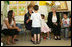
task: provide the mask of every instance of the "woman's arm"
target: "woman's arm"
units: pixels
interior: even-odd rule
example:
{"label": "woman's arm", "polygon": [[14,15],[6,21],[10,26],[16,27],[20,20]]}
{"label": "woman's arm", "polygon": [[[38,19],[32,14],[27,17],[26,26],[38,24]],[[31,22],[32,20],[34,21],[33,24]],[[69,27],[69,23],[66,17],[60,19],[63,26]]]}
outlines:
{"label": "woman's arm", "polygon": [[16,27],[16,21],[14,19],[14,23],[13,26]]}
{"label": "woman's arm", "polygon": [[10,27],[10,25],[8,21],[9,20],[6,20],[4,21],[8,29],[15,29],[12,27]]}
{"label": "woman's arm", "polygon": [[28,20],[27,14],[25,14],[24,19],[24,24],[27,24],[27,20]]}
{"label": "woman's arm", "polygon": [[48,15],[48,19],[47,17],[48,20],[47,25],[51,28],[53,24],[52,21],[52,13],[51,11]]}
{"label": "woman's arm", "polygon": [[57,25],[61,26],[60,25],[61,20],[60,22],[60,16],[58,12],[57,15]]}
{"label": "woman's arm", "polygon": [[18,29],[20,28],[16,26],[16,21],[14,19],[14,23],[13,28],[19,30],[17,31],[21,31],[21,29]]}

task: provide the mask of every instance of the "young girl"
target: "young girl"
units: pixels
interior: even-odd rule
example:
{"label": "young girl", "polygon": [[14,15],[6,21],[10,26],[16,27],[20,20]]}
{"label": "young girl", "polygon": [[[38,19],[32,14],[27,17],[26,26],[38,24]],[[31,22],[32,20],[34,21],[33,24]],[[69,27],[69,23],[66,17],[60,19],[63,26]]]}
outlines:
{"label": "young girl", "polygon": [[44,19],[45,17],[42,13],[41,15],[42,19],[41,30],[41,40],[42,38],[42,33],[47,33],[47,39],[51,39],[49,37],[49,32],[51,32],[51,30],[45,22]]}

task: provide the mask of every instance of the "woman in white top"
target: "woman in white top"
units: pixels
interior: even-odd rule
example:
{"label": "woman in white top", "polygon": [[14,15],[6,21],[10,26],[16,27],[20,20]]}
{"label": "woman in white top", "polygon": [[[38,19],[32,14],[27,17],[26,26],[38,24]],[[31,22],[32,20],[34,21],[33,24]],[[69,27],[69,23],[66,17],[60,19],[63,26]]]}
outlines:
{"label": "woman in white top", "polygon": [[7,43],[9,46],[10,42],[10,39],[12,39],[12,43],[15,44],[14,38],[15,40],[16,36],[16,35],[18,35],[18,32],[22,30],[17,27],[16,26],[15,20],[14,17],[15,14],[14,14],[13,10],[10,10],[8,13],[8,18],[5,18],[2,28],[2,32],[4,35],[8,35]]}
{"label": "woman in white top", "polygon": [[54,5],[51,9],[52,9],[52,13],[51,11],[48,15],[48,22],[47,23],[50,28],[54,30],[53,31],[55,38],[54,36],[55,40],[60,40],[61,39],[60,36],[61,27],[60,24],[60,16],[58,12],[56,12],[56,9]]}

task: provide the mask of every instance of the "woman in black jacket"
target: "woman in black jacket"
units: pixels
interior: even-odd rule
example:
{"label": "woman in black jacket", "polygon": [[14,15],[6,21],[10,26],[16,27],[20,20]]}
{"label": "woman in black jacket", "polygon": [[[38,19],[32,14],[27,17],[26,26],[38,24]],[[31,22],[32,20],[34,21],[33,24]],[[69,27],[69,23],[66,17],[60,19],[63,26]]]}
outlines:
{"label": "woman in black jacket", "polygon": [[[28,7],[28,11],[25,15],[24,20],[25,27],[26,29],[31,31],[32,27],[32,21],[30,19],[32,13],[33,13],[32,9],[33,11],[33,5],[32,4],[28,5],[27,9]],[[31,34],[32,38],[31,42],[32,41],[33,43],[33,34]]]}
{"label": "woman in black jacket", "polygon": [[58,40],[62,39],[60,37],[60,28],[61,30],[60,23],[60,17],[58,12],[56,12],[55,7],[50,8],[52,9],[52,13],[51,11],[48,15],[48,22],[47,23],[50,28],[54,30],[53,31],[55,38],[54,36],[55,40],[59,39]]}

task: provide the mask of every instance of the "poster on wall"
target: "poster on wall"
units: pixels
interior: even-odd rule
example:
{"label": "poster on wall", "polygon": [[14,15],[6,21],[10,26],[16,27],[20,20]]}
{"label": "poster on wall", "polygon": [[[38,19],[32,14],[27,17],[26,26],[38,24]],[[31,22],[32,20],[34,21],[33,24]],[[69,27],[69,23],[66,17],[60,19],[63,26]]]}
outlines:
{"label": "poster on wall", "polygon": [[25,12],[26,14],[26,9],[24,5],[20,5],[22,6],[18,6],[18,15],[20,16],[24,16]]}
{"label": "poster on wall", "polygon": [[9,10],[13,10],[15,12],[15,16],[23,16],[26,12],[26,1],[8,1],[10,2],[9,6]]}

